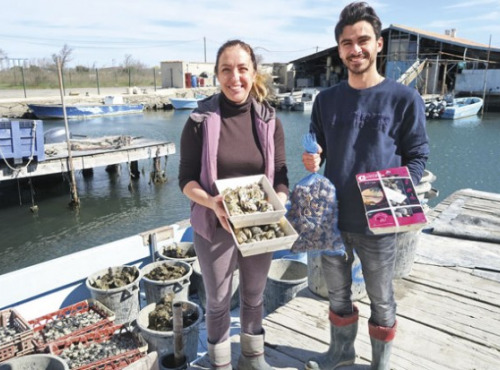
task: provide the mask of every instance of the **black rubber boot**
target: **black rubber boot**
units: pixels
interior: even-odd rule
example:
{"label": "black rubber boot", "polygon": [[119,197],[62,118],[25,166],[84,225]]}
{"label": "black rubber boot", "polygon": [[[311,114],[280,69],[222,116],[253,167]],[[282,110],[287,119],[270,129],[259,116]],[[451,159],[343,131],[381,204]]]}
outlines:
{"label": "black rubber boot", "polygon": [[393,327],[387,327],[377,326],[369,322],[369,332],[372,348],[372,359],[371,370],[390,370],[390,358],[392,347],[392,342],[395,336],[396,332],[397,323],[395,323]]}
{"label": "black rubber boot", "polygon": [[352,314],[343,317],[336,314],[331,310],[329,315],[331,334],[330,346],[327,352],[308,360],[305,367],[308,370],[332,370],[342,366],[350,365],[354,364],[356,355],[355,353],[354,342],[357,334],[359,313],[358,309],[354,305]]}

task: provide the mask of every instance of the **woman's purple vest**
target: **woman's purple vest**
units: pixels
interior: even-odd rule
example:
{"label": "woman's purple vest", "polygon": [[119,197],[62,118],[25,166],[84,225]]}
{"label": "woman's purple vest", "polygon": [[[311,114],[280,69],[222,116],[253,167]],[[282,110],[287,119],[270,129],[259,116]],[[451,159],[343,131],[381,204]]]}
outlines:
{"label": "woman's purple vest", "polygon": [[[200,102],[197,109],[191,113],[190,118],[196,122],[201,122],[203,133],[203,142],[201,164],[200,184],[206,192],[213,196],[217,194],[215,183],[217,179],[217,157],[221,123],[220,111],[219,104],[220,94],[216,94]],[[265,164],[265,174],[272,185],[274,180],[275,166],[274,158],[275,156],[274,137],[275,129],[275,110],[265,102],[260,104],[252,97],[252,109],[254,113],[254,121],[261,146],[263,149]],[[191,212],[190,221],[194,231],[206,239],[212,242],[218,220],[214,211],[195,202],[191,202]]]}

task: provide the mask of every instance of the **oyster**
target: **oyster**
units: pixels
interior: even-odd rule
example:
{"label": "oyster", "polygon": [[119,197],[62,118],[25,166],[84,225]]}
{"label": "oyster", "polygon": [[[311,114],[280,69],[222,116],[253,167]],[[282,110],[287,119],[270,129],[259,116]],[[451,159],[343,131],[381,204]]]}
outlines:
{"label": "oyster", "polygon": [[259,183],[253,183],[248,185],[225,189],[222,194],[224,202],[230,216],[248,214],[258,212],[265,212],[274,211],[273,205],[266,199],[266,195]]}
{"label": "oyster", "polygon": [[252,243],[260,241],[269,240],[285,236],[285,234],[281,227],[279,223],[272,223],[272,224],[257,226],[238,228],[234,229],[234,233],[237,241],[239,245],[246,243]]}

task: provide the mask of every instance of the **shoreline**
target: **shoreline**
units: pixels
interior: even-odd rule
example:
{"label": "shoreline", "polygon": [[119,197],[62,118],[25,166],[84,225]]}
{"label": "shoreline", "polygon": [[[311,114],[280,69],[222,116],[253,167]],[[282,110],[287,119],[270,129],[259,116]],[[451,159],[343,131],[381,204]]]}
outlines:
{"label": "shoreline", "polygon": [[[96,88],[85,88],[67,89],[64,98],[66,104],[102,103],[106,96],[122,96],[126,103],[144,104],[146,110],[159,110],[172,109],[169,97],[193,97],[197,94],[211,95],[219,91],[219,87],[177,88],[158,89],[135,87],[108,87],[100,88],[98,92]],[[27,118],[34,119],[27,106],[29,104],[61,104],[61,94],[59,89],[44,89],[26,90],[26,97],[24,97],[24,90],[0,90],[0,118],[12,119]]]}

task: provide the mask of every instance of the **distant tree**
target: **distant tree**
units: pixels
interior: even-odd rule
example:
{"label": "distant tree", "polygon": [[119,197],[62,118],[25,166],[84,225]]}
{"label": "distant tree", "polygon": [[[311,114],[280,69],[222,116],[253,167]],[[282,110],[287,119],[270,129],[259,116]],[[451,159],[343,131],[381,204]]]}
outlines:
{"label": "distant tree", "polygon": [[89,68],[85,66],[79,65],[78,65],[75,67],[75,71],[78,72],[89,72]]}
{"label": "distant tree", "polygon": [[124,58],[124,63],[123,61],[122,67],[125,69],[141,69],[146,68],[145,65],[138,60],[134,59],[131,54],[126,54]]}
{"label": "distant tree", "polygon": [[61,68],[64,69],[65,65],[72,60],[71,55],[73,51],[73,50],[69,45],[65,44],[64,44],[63,48],[60,50],[58,54],[52,54],[52,59],[55,65],[57,65],[57,60],[59,59],[61,64]]}

